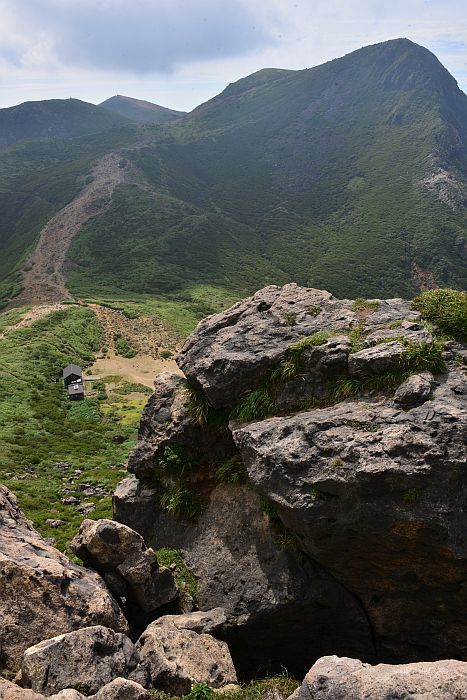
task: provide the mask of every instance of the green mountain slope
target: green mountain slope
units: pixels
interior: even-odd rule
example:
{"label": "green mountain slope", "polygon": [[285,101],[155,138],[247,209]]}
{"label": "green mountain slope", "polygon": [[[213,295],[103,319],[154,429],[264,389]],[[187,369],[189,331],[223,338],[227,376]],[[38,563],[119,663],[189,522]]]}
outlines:
{"label": "green mountain slope", "polygon": [[313,69],[300,71],[264,70],[229,86],[223,93],[166,129],[155,144],[142,147],[131,156],[153,188],[142,193],[123,187],[111,211],[88,225],[72,246],[74,266],[70,281],[76,291],[117,288],[150,292],[183,290],[193,284],[209,282],[244,293],[264,283],[292,281],[330,289],[340,295],[411,295],[425,279],[454,287],[465,283],[467,98],[432,53],[406,40],[398,40],[368,47]]}
{"label": "green mountain slope", "polygon": [[[76,151],[59,154],[60,141],[42,169],[25,175],[12,176],[18,159],[26,163],[31,152],[45,147],[36,141],[0,153],[0,188],[21,192],[27,182],[31,198],[46,175],[49,188],[47,196],[41,196],[27,222],[21,222],[22,204],[10,212],[8,231],[0,234],[0,246],[6,246],[8,262],[0,272],[4,279],[12,262],[24,259],[25,245],[31,246],[38,232],[33,223],[50,215],[49,202],[55,202],[66,178],[52,176],[64,169],[69,173],[69,197],[77,186],[76,173],[86,174],[93,147],[97,153],[117,149],[131,165],[133,180],[115,190],[109,210],[86,223],[69,250],[68,286],[75,295],[130,298],[132,294],[167,294],[189,300],[208,287],[241,296],[267,283],[291,282],[329,289],[339,296],[409,296],[425,285],[466,286],[467,97],[431,52],[404,39],[367,47],[313,69],[298,71],[264,69],[229,86],[219,95],[175,122],[120,130],[119,144],[115,129],[66,142],[64,148]],[[88,154],[82,162],[81,148]]]}
{"label": "green mountain slope", "polygon": [[120,127],[128,123],[128,119],[97,106],[72,98],[27,102],[10,108],[0,109],[0,148],[4,148],[19,141],[26,139],[49,138],[61,139],[81,136],[105,131],[113,127]]}
{"label": "green mountain slope", "polygon": [[150,102],[120,95],[116,95],[102,102],[99,106],[121,115],[142,124],[160,124],[169,122],[184,116],[185,112],[173,110]]}

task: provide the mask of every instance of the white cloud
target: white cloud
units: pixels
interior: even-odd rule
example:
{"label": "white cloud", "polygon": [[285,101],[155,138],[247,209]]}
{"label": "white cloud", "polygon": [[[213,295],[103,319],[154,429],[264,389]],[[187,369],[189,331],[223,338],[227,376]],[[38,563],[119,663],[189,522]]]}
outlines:
{"label": "white cloud", "polygon": [[404,36],[430,48],[456,77],[463,88],[467,88],[467,5],[464,0],[392,0],[390,4],[376,0],[92,0],[0,0],[0,105],[4,106],[25,100],[71,95],[97,102],[117,92],[151,100],[180,109],[189,109],[217,93],[228,83],[265,66],[299,69],[316,65],[368,44]]}

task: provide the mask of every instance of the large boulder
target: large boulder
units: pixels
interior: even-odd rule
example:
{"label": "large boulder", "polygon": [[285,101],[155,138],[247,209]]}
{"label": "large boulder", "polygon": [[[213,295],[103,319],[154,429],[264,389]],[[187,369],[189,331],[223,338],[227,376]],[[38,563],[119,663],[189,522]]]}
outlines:
{"label": "large boulder", "polygon": [[21,670],[21,681],[23,686],[46,695],[51,695],[67,688],[75,688],[89,695],[96,692],[103,686],[118,677],[127,677],[136,672],[140,659],[135,647],[129,638],[122,634],[101,626],[93,626],[57,636],[43,641],[29,648],[24,652]]}
{"label": "large boulder", "polygon": [[[227,641],[239,673],[242,677],[251,678],[260,670],[265,674],[277,672],[284,666],[297,675],[305,672],[311,655],[318,657],[336,650],[370,660],[375,659],[372,635],[365,612],[356,598],[319,566],[297,549],[297,543],[279,528],[277,532],[271,527],[270,517],[264,512],[265,506],[252,489],[245,486],[218,485],[211,491],[206,510],[196,523],[190,524],[172,518],[160,507],[158,490],[139,484],[134,477],[128,477],[117,489],[114,500],[115,517],[141,530],[145,538],[155,548],[168,547],[180,550],[191,573],[197,581],[197,604],[202,610],[223,607],[226,619],[216,626],[215,633]],[[200,613],[188,616],[193,626]],[[176,620],[183,620],[186,616],[176,616]]]}
{"label": "large boulder", "polygon": [[[466,605],[463,587],[466,579],[465,478],[462,427],[465,422],[465,378],[458,364],[459,348],[451,344],[442,354],[410,302],[403,300],[336,300],[330,293],[290,285],[265,288],[224,313],[204,319],[186,342],[177,360],[191,387],[171,381],[151,398],[142,422],[139,443],[130,460],[130,469],[138,478],[130,477],[121,484],[114,497],[114,518],[138,531],[155,550],[165,546],[179,550],[198,584],[198,604],[202,609],[223,606],[228,620],[216,634],[227,640],[240,674],[244,677],[259,669],[269,673],[284,665],[296,674],[304,672],[313,658],[333,653],[369,661],[425,660],[467,654]],[[231,416],[228,453],[240,467],[229,481],[230,460],[219,465],[208,422],[198,418],[212,411]],[[185,437],[204,453],[169,481],[164,451],[186,446]],[[189,522],[179,507],[185,498],[201,506]]]}
{"label": "large boulder", "polygon": [[233,435],[255,488],[274,503],[284,524],[297,536],[302,549],[318,562],[361,601],[371,621],[380,658],[387,661],[414,660],[456,656],[467,659],[467,598],[464,591],[467,574],[467,534],[465,448],[467,423],[465,417],[467,386],[465,371],[453,364],[448,373],[439,378],[430,402],[403,412],[390,401],[379,398],[349,401],[324,409],[234,426]]}
{"label": "large boulder", "polygon": [[143,661],[147,664],[153,685],[158,689],[174,695],[183,695],[189,692],[194,683],[204,683],[213,688],[219,688],[237,681],[235,669],[226,643],[214,638],[209,634],[196,632],[191,625],[189,629],[180,626],[186,622],[191,623],[184,615],[177,625],[176,616],[167,616],[150,624],[137,642],[137,648]]}
{"label": "large boulder", "polygon": [[[387,326],[402,319],[419,320],[419,314],[410,308],[410,303],[402,299],[378,300],[362,312],[351,300],[338,300],[326,291],[300,287],[295,284],[288,284],[282,287],[270,286],[260,290],[255,295],[240,302],[227,311],[204,319],[187,340],[176,360],[191,384],[202,389],[213,406],[228,410],[234,407],[245,393],[257,387],[267,372],[283,358],[289,346],[306,337],[323,330],[340,334],[350,328],[365,325],[369,331]],[[399,328],[399,335],[404,335],[405,329]]]}
{"label": "large boulder", "polygon": [[44,632],[52,636],[90,625],[101,624],[118,631],[128,631],[127,623],[121,611],[98,574],[72,563],[38,534],[20,511],[16,498],[5,487],[0,486],[0,669],[6,675],[17,671],[21,661],[23,651],[44,638]]}
{"label": "large boulder", "polygon": [[382,664],[371,666],[355,659],[329,656],[318,660],[306,676],[300,688],[291,696],[290,700],[406,700],[460,700],[467,697],[467,663],[453,660],[446,660],[428,663],[417,663],[401,665],[392,665]]}
{"label": "large boulder", "polygon": [[172,573],[167,567],[159,567],[154,550],[147,548],[141,535],[125,525],[106,519],[96,521],[84,520],[71,544],[73,551],[82,559],[85,564],[95,569],[104,576],[109,587],[115,595],[130,598],[145,612],[151,612],[172,601],[178,596],[178,590]]}

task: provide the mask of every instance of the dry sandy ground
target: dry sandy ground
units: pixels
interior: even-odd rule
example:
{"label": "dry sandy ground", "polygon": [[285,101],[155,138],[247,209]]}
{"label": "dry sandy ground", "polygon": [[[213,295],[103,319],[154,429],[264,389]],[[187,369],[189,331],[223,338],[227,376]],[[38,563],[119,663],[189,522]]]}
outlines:
{"label": "dry sandy ground", "polygon": [[108,358],[101,358],[97,359],[90,369],[93,377],[102,377],[116,375],[123,377],[126,381],[144,384],[153,389],[155,377],[162,372],[168,371],[181,375],[183,374],[172,359],[163,360],[154,358],[148,355],[140,354],[132,358],[126,358],[110,353]]}

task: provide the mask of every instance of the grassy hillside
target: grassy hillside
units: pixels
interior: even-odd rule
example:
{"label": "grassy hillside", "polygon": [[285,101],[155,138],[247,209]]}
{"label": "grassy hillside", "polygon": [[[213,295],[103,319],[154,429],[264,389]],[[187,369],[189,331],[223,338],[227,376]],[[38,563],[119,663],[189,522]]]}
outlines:
{"label": "grassy hillside", "polygon": [[[72,361],[88,367],[102,343],[101,330],[92,312],[85,308],[71,306],[65,310],[53,313],[27,327],[12,329],[22,311],[14,310],[0,315],[0,331],[6,334],[0,341],[0,483],[5,484],[17,495],[21,506],[42,534],[55,538],[59,547],[64,548],[79,526],[83,516],[78,504],[65,504],[62,499],[79,496],[81,501],[94,507],[87,517],[109,517],[111,510],[111,492],[126,471],[122,465],[135,441],[140,413],[145,401],[146,388],[129,386],[133,393],[129,395],[125,384],[119,377],[109,377],[107,382],[87,383],[87,399],[79,402],[68,402],[61,378],[62,368]],[[58,528],[50,528],[46,519],[59,519],[65,522]],[[82,491],[86,484],[97,492],[83,497]],[[68,467],[56,466],[61,462],[69,463]]]}
{"label": "grassy hillside", "polygon": [[160,124],[169,122],[179,118],[187,113],[174,110],[146,101],[120,95],[115,95],[98,105],[107,109],[115,113],[142,124]]}
{"label": "grassy hillside", "polygon": [[[430,52],[404,39],[366,48],[330,63],[305,71],[264,70],[238,82],[182,120],[166,127],[155,143],[139,148],[130,155],[151,186],[142,193],[122,187],[110,212],[88,224],[71,249],[74,266],[69,282],[75,291],[131,290],[174,293],[195,284],[209,282],[243,294],[267,283],[293,280],[312,286],[325,287],[342,296],[410,296],[420,288],[415,269],[444,285],[457,287],[465,284],[466,216],[467,99],[453,79]],[[449,173],[446,192],[423,181],[443,170]]]}

